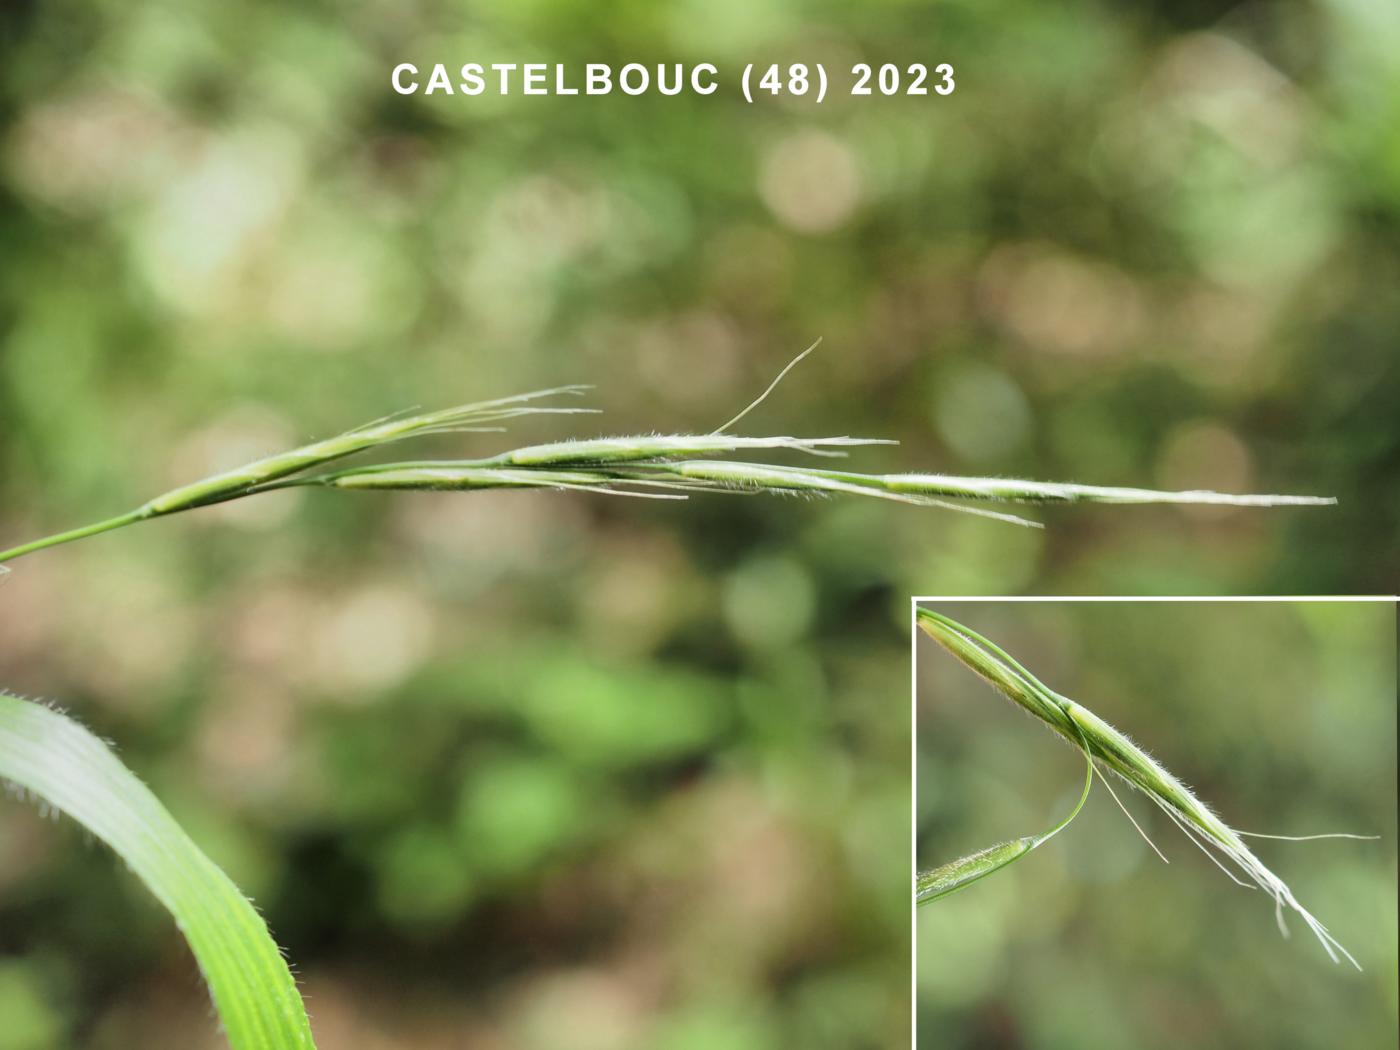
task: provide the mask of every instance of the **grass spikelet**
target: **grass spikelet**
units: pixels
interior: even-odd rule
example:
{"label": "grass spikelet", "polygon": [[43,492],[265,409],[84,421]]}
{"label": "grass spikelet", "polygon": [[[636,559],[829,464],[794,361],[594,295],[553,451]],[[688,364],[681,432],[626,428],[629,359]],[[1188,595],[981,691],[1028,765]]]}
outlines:
{"label": "grass spikelet", "polygon": [[1075,701],[1051,690],[996,645],[957,622],[931,610],[919,608],[916,622],[926,633],[997,690],[1086,752],[1093,763],[1120,776],[1154,803],[1237,883],[1262,889],[1273,899],[1279,927],[1286,937],[1285,910],[1296,912],[1336,963],[1343,956],[1359,970],[1357,961],[1296,898],[1286,883],[1265,866],[1242,841],[1241,834],[1230,827],[1178,779],[1127,736]]}
{"label": "grass spikelet", "polygon": [[1016,861],[1057,834],[1071,823],[1081,810],[1088,797],[1094,777],[1093,759],[1086,745],[1080,744],[1086,760],[1085,783],[1081,794],[1071,813],[1049,830],[1038,835],[1028,836],[997,844],[925,872],[916,875],[916,903],[922,905],[956,892]]}
{"label": "grass spikelet", "polygon": [[412,438],[436,434],[497,432],[501,428],[489,425],[527,415],[590,413],[587,408],[539,406],[529,403],[547,397],[583,393],[588,387],[567,386],[420,414],[388,418],[344,432],[340,435],[253,462],[244,466],[174,490],[148,502],[137,512],[152,517],[220,502],[246,494],[280,479],[351,456]]}
{"label": "grass spikelet", "polygon": [[1026,853],[1037,844],[1034,837],[1024,837],[997,844],[925,872],[916,875],[916,902],[921,905],[951,894],[1008,865]]}
{"label": "grass spikelet", "polygon": [[161,494],[129,512],[75,529],[48,536],[0,553],[0,564],[36,551],[83,539],[147,520],[244,497],[273,486],[279,480],[366,451],[415,437],[447,433],[499,431],[496,423],[526,415],[589,413],[592,409],[536,405],[531,402],[550,397],[579,394],[590,388],[583,386],[565,386],[431,412],[388,417],[289,451],[276,454]]}
{"label": "grass spikelet", "polygon": [[825,470],[828,476],[887,492],[907,495],[1032,504],[1073,503],[1216,505],[1246,507],[1307,506],[1328,506],[1337,504],[1336,498],[1305,495],[1256,494],[1232,494],[1204,490],[1170,491],[985,477],[965,477],[935,474],[906,474],[868,475]]}
{"label": "grass spikelet", "polygon": [[889,440],[847,437],[802,438],[790,437],[740,437],[718,434],[704,435],[649,435],[568,441],[527,447],[502,454],[494,458],[494,462],[518,466],[599,465],[725,454],[741,450],[794,450],[812,455],[834,457],[845,456],[844,447],[898,444]]}

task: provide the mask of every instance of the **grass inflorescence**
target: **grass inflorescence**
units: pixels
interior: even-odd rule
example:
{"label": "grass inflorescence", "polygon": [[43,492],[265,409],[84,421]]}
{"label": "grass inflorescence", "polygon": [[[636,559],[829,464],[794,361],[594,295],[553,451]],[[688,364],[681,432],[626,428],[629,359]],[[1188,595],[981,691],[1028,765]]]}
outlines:
{"label": "grass inflorescence", "polygon": [[320,487],[345,490],[403,490],[472,491],[510,489],[575,490],[664,499],[685,499],[694,493],[764,493],[815,496],[858,496],[969,513],[1035,528],[1039,523],[987,504],[1126,503],[1212,504],[1253,507],[1335,504],[1327,497],[1157,490],[928,473],[871,474],[820,467],[734,460],[733,454],[795,452],[821,457],[841,457],[851,448],[894,442],[854,437],[733,436],[725,432],[768,396],[791,364],[757,400],[718,430],[702,434],[649,434],[574,440],[525,446],[480,459],[409,461],[326,470],[334,462],[431,434],[498,431],[502,422],[530,415],[587,413],[589,409],[555,404],[552,399],[581,394],[587,387],[567,386],[427,413],[395,416],[180,487],[117,516],[0,551],[0,563],[43,549],[164,516],[291,487]]}
{"label": "grass inflorescence", "polygon": [[[916,612],[917,623],[926,633],[997,690],[1084,751],[1103,782],[1113,791],[1103,771],[1115,773],[1152,801],[1235,882],[1248,888],[1260,887],[1273,899],[1279,930],[1287,937],[1284,909],[1295,911],[1312,931],[1335,963],[1342,956],[1359,969],[1359,964],[1306,908],[1300,904],[1287,885],[1259,860],[1241,839],[1246,833],[1232,829],[1178,779],[1127,736],[1075,701],[1050,689],[996,645],[965,626],[937,612],[921,607]],[[1023,849],[981,874],[1000,868],[1028,851]],[[1360,838],[1364,836],[1339,835],[1310,837]],[[970,857],[956,864],[977,864]],[[1289,838],[1285,836],[1255,836],[1270,838]]]}

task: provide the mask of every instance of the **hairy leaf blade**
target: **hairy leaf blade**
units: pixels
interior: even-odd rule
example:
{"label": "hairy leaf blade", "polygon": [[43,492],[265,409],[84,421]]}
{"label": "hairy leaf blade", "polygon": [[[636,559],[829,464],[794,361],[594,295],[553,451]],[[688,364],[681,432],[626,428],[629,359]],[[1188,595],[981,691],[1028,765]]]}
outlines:
{"label": "hairy leaf blade", "polygon": [[300,1050],[315,1047],[305,1009],[289,969],[261,917],[223,871],[199,849],[154,795],[125,767],[107,745],[67,716],[40,704],[0,692],[0,777],[15,783],[72,817],[115,850],[175,919],[202,968],[232,1050]]}

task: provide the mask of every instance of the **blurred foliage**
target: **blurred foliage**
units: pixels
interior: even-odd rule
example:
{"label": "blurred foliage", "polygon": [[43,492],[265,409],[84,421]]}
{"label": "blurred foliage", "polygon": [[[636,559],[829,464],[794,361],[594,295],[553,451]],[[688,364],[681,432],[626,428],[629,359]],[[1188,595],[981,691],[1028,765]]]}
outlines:
{"label": "blurred foliage", "polygon": [[[1258,4],[811,3],[777,0],[596,6],[552,0],[510,4],[12,0],[0,15],[0,528],[14,540],[109,514],[176,482],[415,404],[434,406],[568,382],[595,382],[606,431],[707,429],[727,418],[816,335],[827,343],[748,424],[769,432],[870,434],[904,442],[860,455],[861,466],[1338,494],[1337,511],[1228,512],[1100,508],[1055,509],[1044,534],[912,508],[733,498],[658,505],[573,495],[277,496],[157,524],[23,562],[0,592],[5,685],[58,698],[107,737],[260,904],[301,969],[326,1047],[855,1047],[900,1045],[908,1030],[908,593],[1370,591],[1394,587],[1400,496],[1395,335],[1400,314],[1400,25],[1383,0]],[[94,1048],[209,1041],[207,1011],[177,939],[141,892],[73,832],[12,806],[0,819],[0,981],[9,1038]],[[388,87],[394,62],[716,61],[729,86],[711,98],[401,98]],[[961,86],[952,98],[742,102],[734,82],[745,61],[954,61]],[[520,427],[520,441],[576,433],[559,420]],[[479,436],[440,445],[483,453],[498,443]]]}
{"label": "blurred foliage", "polygon": [[[1160,863],[1099,782],[1076,822],[1029,858],[917,914],[918,1046],[944,1050],[979,1047],[1093,1050],[1131,1045],[1141,1048],[1275,1046],[1314,1048],[1390,1046],[1397,1040],[1396,715],[1396,617],[1392,603],[936,603],[932,605],[1001,645],[1049,686],[1096,712],[1145,747],[1235,828],[1280,836],[1344,832],[1380,836],[1379,841],[1251,842],[1250,846],[1357,958],[1366,972],[1333,963],[1300,922],[1281,939],[1268,897],[1234,886],[1169,820],[1119,781],[1114,790],[1171,864]],[[1082,784],[1082,759],[922,636],[918,641],[918,863],[925,867],[1039,828],[1072,807]]]}

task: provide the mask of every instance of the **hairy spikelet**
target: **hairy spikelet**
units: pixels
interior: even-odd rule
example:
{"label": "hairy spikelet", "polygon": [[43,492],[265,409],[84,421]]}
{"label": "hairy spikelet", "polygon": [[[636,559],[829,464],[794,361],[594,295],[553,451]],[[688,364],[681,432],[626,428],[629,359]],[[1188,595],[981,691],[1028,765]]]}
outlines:
{"label": "hairy spikelet", "polygon": [[1256,857],[1239,835],[1177,778],[1126,735],[1075,701],[1051,690],[997,646],[961,624],[931,610],[919,608],[916,621],[926,633],[1004,695],[1082,749],[1099,770],[1113,772],[1152,801],[1231,878],[1242,885],[1261,888],[1273,899],[1279,928],[1285,935],[1284,910],[1293,910],[1312,931],[1334,962],[1344,957],[1360,970],[1356,961],[1327,930],[1296,898],[1287,885]]}
{"label": "hairy spikelet", "polygon": [[1086,760],[1085,782],[1080,796],[1073,810],[1061,821],[1045,832],[1000,843],[925,872],[916,875],[916,904],[925,904],[958,891],[1012,863],[1050,839],[1069,825],[1079,813],[1088,797],[1094,778],[1093,756],[1082,741],[1080,745]]}

